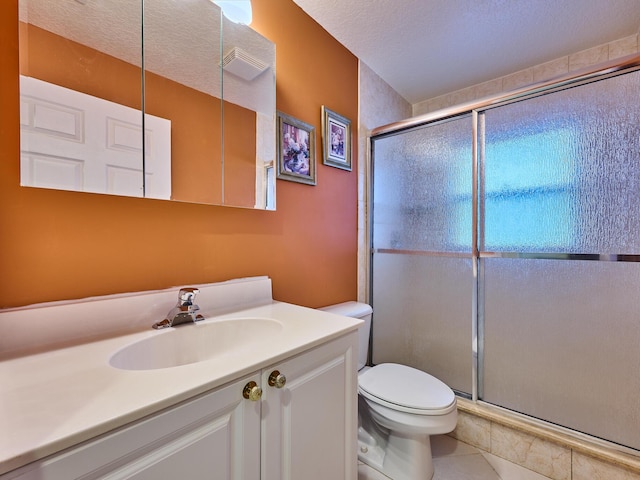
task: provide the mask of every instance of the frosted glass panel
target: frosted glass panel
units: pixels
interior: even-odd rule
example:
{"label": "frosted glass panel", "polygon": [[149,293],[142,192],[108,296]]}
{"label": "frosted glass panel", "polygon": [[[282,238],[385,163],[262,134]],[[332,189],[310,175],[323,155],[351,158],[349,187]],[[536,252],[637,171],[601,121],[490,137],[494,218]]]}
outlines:
{"label": "frosted glass panel", "polygon": [[471,117],[467,116],[450,121],[425,127],[394,136],[376,140],[374,144],[375,157],[373,187],[374,191],[373,216],[374,248],[433,251],[471,251],[472,231],[472,143]]}
{"label": "frosted glass panel", "polygon": [[640,254],[640,196],[638,192],[640,181],[640,102],[629,100],[637,98],[640,87],[640,71],[489,110],[485,114],[486,131],[485,178],[483,185],[485,210],[485,249],[489,251],[507,251]]}
{"label": "frosted glass panel", "polygon": [[640,437],[635,426],[640,425],[640,340],[640,296],[640,263],[504,259],[485,259],[485,283],[484,400],[565,426],[635,448],[640,450]]}
{"label": "frosted glass panel", "polygon": [[374,257],[373,302],[373,363],[393,362],[409,365],[432,374],[455,390],[471,393],[472,370],[471,344],[472,306],[472,259],[448,258],[376,253]]}

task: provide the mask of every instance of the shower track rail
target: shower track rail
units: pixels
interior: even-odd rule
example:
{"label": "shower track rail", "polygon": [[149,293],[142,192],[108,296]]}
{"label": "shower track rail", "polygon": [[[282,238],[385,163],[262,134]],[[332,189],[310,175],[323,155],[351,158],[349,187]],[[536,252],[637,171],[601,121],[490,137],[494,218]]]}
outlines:
{"label": "shower track rail", "polygon": [[[640,262],[640,254],[601,254],[579,253],[553,253],[505,252],[480,252],[477,254],[479,258],[507,258],[530,259],[563,260],[603,261],[616,262]],[[450,252],[434,251],[391,249],[372,249],[371,253],[411,255],[434,257],[459,258],[475,258],[474,254],[470,252]]]}
{"label": "shower track rail", "polygon": [[403,131],[427,124],[479,110],[484,110],[527,97],[545,93],[590,81],[597,78],[629,72],[640,68],[640,54],[634,54],[618,59],[603,63],[567,74],[555,77],[543,82],[536,83],[511,91],[454,106],[374,128],[369,135],[371,139],[397,134]]}

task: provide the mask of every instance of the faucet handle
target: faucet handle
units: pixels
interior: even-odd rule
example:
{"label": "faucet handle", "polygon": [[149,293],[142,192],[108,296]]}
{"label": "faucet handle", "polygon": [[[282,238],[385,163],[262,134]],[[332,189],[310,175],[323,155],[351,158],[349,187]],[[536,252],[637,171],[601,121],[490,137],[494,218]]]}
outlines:
{"label": "faucet handle", "polygon": [[179,299],[179,304],[182,306],[188,306],[192,305],[196,295],[199,293],[199,289],[190,287],[180,288],[178,297]]}

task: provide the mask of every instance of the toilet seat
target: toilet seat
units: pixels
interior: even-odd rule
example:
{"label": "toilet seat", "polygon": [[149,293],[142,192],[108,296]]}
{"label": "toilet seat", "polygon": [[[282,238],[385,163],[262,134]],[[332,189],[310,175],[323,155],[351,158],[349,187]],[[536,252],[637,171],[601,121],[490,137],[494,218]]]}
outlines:
{"label": "toilet seat", "polygon": [[420,415],[446,415],[456,408],[455,395],[451,389],[441,381],[425,372],[403,365],[386,363],[377,365],[360,374],[358,380],[360,393],[367,399],[395,410]]}

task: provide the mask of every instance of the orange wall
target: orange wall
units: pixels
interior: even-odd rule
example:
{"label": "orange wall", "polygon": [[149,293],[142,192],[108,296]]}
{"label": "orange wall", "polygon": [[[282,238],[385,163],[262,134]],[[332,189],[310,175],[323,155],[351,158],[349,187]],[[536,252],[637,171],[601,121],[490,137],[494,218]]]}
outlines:
{"label": "orange wall", "polygon": [[[254,1],[254,28],[277,44],[277,108],[316,127],[318,172],[317,187],[278,180],[276,213],[242,209],[19,187],[18,0],[4,0],[0,5],[0,295],[0,309],[40,302],[209,282],[251,275],[269,275],[273,280],[275,299],[314,307],[355,298],[357,278],[357,174],[321,165],[320,111],[323,104],[357,122],[357,59],[306,15],[290,0]],[[353,159],[357,158],[357,142],[353,141]]]}

